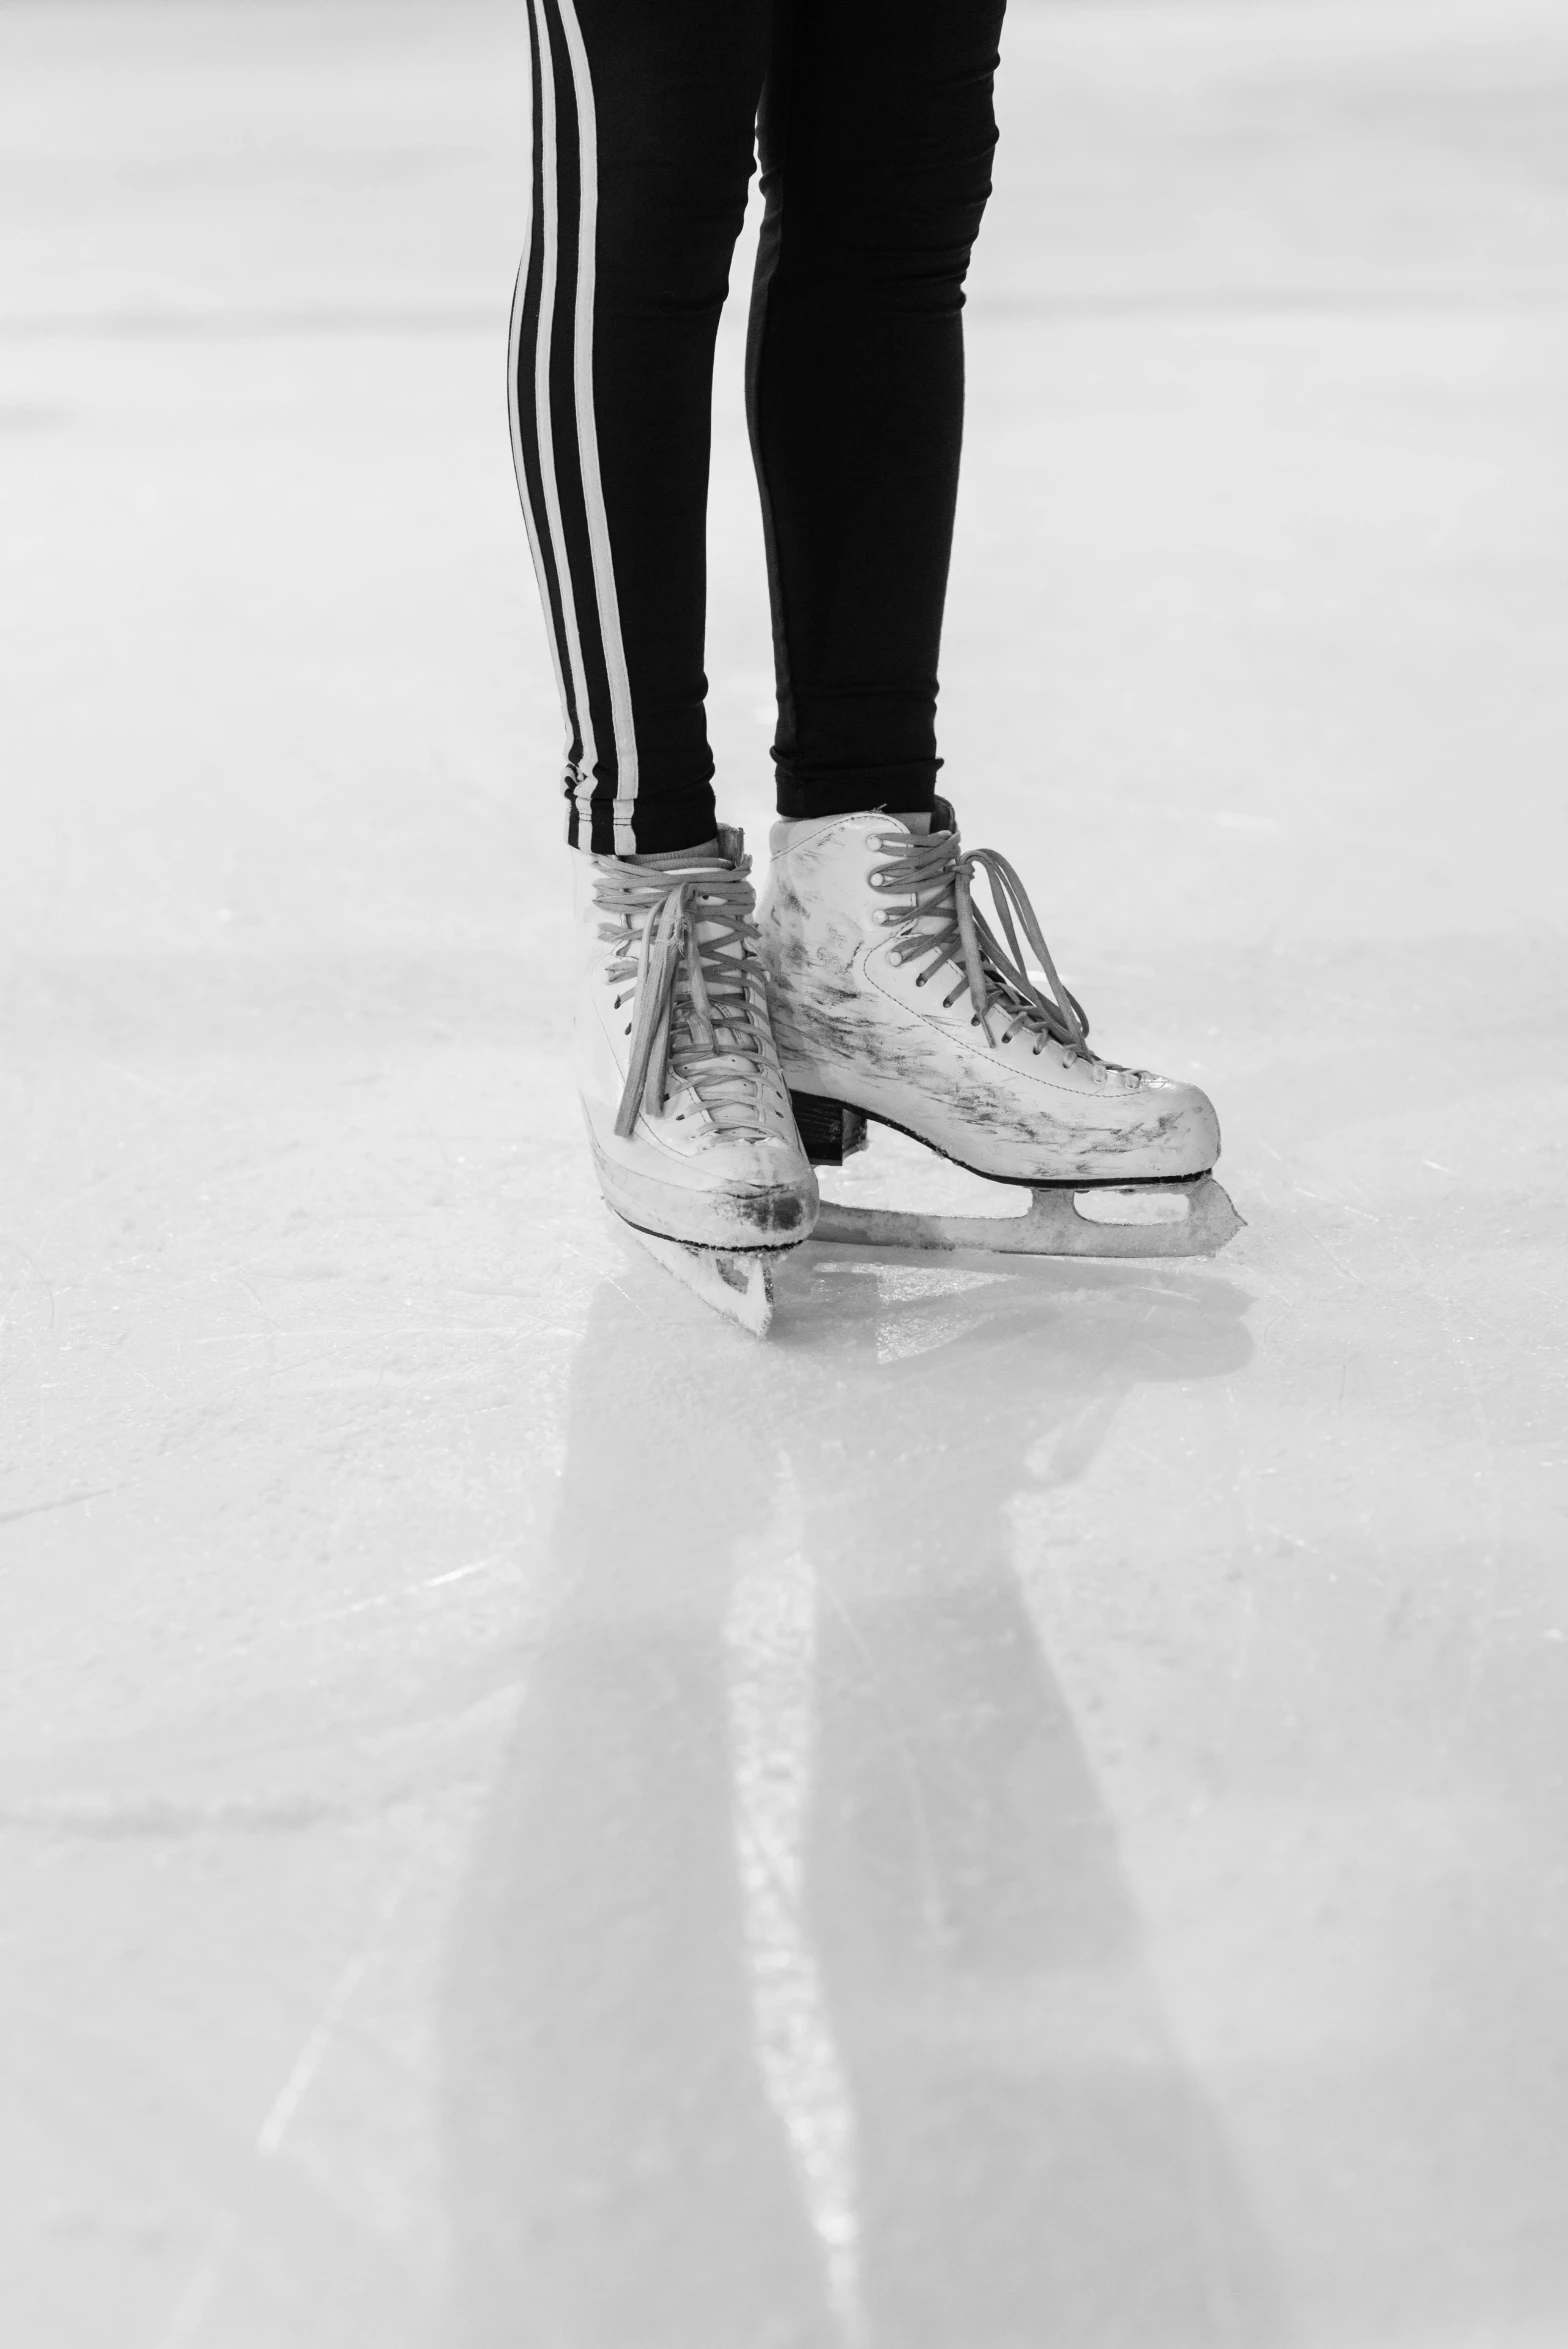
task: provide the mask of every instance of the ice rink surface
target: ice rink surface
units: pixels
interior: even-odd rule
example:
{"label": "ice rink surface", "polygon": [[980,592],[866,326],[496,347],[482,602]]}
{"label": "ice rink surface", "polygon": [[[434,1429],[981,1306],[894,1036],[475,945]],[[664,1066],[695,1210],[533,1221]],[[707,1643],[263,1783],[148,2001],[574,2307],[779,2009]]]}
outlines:
{"label": "ice rink surface", "polygon": [[[766,1347],[721,1325],[612,1229],[593,1191],[563,1053],[567,937],[553,689],[508,468],[501,350],[522,209],[519,6],[8,0],[0,12],[0,447],[4,548],[3,1515],[0,1920],[5,2341],[30,2349],[1551,2349],[1568,2340],[1568,1542],[1565,1443],[1568,16],[1535,0],[1125,0],[1014,7],[1004,60],[1001,168],[970,306],[971,435],[946,658],[946,778],[970,838],[1011,856],[1105,1048],[1210,1087],[1246,1232],[1212,1267],[799,1257]],[[731,319],[720,352],[711,664],[725,812],[764,844],[769,659]],[[932,1164],[877,1143],[868,1182],[925,1198]]]}

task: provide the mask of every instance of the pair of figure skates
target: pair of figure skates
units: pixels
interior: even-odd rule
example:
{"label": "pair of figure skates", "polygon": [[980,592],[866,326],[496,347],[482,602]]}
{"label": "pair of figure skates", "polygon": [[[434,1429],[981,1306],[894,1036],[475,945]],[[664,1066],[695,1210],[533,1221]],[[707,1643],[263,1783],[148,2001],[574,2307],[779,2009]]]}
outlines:
{"label": "pair of figure skates", "polygon": [[[1212,1172],[1220,1141],[1213,1106],[1196,1087],[1106,1062],[1089,1049],[1084,1011],[1061,983],[1020,879],[995,851],[963,851],[951,806],[939,801],[930,822],[876,812],[777,823],[762,904],[756,905],[740,834],[721,827],[715,849],[627,859],[576,854],[579,961],[575,1029],[578,1081],[599,1179],[608,1204],[664,1264],[728,1316],[761,1336],[772,1318],[771,1268],[807,1238],[883,1246],[1094,1256],[1213,1255],[1240,1226]],[[947,1218],[823,1203],[815,1173],[865,1147],[867,1120],[895,1127],[974,1173],[1033,1191],[1027,1215]],[[991,921],[974,904],[973,886],[983,872],[994,901]]]}

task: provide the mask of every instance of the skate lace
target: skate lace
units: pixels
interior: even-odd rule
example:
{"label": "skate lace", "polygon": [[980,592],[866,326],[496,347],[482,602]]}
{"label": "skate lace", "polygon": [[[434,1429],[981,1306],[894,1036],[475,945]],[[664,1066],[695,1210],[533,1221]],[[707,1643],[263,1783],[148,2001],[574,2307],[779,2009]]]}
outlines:
{"label": "skate lace", "polygon": [[[982,849],[962,852],[956,831],[929,837],[884,835],[882,847],[896,851],[873,875],[875,887],[910,892],[913,902],[907,912],[890,913],[885,920],[917,920],[921,926],[891,949],[891,960],[926,964],[915,981],[920,986],[944,970],[956,981],[941,1003],[947,1010],[967,992],[988,1043],[1007,1042],[1022,1031],[1032,1036],[1037,1056],[1048,1040],[1088,1059],[1088,1019],[1077,999],[1063,985],[1024,886],[1010,862],[998,852]],[[984,872],[1006,947],[973,900],[973,877]],[[1029,973],[1019,929],[1048,982],[1048,995]],[[992,1033],[993,1017],[1004,1023],[1000,1037]]]}
{"label": "skate lace", "polygon": [[635,991],[629,1063],[615,1125],[617,1135],[630,1135],[640,1111],[659,1115],[675,1082],[689,1086],[716,1128],[732,1134],[764,1138],[757,1093],[768,1072],[766,995],[754,920],[749,858],[735,864],[672,872],[626,862],[604,867],[596,882],[596,902],[606,918],[598,936],[617,950],[605,968],[608,978]]}

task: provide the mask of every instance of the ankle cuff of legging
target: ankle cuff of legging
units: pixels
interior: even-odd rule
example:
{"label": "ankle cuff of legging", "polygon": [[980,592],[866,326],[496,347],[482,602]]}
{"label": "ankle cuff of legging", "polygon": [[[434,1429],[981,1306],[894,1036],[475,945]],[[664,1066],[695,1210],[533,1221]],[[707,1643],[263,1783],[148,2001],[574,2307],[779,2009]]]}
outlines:
{"label": "ankle cuff of legging", "polygon": [[[651,803],[640,795],[633,811],[634,854],[665,854],[701,845],[714,839],[717,829],[715,802],[711,784],[670,797],[662,797]],[[568,844],[604,857],[628,852],[617,843],[614,804],[593,807],[591,826],[573,813],[568,826]]]}
{"label": "ankle cuff of legging", "polygon": [[777,774],[777,812],[781,818],[796,820],[882,809],[898,813],[931,812],[936,799],[936,763],[926,763],[866,768],[819,777]]}

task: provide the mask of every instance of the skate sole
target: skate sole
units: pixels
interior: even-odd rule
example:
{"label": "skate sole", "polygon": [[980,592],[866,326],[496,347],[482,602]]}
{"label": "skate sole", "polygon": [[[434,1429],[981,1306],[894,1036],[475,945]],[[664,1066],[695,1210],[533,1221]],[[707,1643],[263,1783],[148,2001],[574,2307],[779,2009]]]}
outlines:
{"label": "skate sole", "polygon": [[976,1248],[991,1252],[1098,1258],[1212,1257],[1245,1225],[1226,1192],[1207,1169],[1187,1176],[1037,1180],[996,1175],[972,1165],[885,1116],[820,1096],[791,1094],[802,1138],[813,1163],[835,1165],[864,1147],[867,1121],[886,1126],[982,1179],[1030,1191],[1030,1206],[1023,1216],[961,1216],[854,1207],[823,1200],[812,1236],[828,1243],[935,1250]]}
{"label": "skate sole", "polygon": [[616,1220],[664,1269],[713,1310],[759,1339],[768,1335],[774,1308],[772,1266],[791,1250],[777,1247],[743,1250],[716,1249],[673,1239],[638,1226],[618,1214]]}

